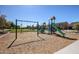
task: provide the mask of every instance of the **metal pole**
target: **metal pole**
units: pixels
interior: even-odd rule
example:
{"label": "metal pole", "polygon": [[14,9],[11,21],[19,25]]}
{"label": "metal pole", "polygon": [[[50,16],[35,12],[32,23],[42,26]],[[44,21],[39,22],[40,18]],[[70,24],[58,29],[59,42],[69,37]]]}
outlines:
{"label": "metal pole", "polygon": [[16,20],[16,30],[15,35],[15,39],[17,39],[17,18]]}
{"label": "metal pole", "polygon": [[51,36],[52,34],[52,19],[51,21]]}
{"label": "metal pole", "polygon": [[15,34],[15,38],[8,47],[9,49],[16,40],[17,38],[17,18],[15,22],[16,24],[16,29],[15,27],[16,31]]}
{"label": "metal pole", "polygon": [[20,28],[21,30],[21,34],[22,32],[22,23]]}
{"label": "metal pole", "polygon": [[39,23],[37,21],[37,36],[39,36]]}

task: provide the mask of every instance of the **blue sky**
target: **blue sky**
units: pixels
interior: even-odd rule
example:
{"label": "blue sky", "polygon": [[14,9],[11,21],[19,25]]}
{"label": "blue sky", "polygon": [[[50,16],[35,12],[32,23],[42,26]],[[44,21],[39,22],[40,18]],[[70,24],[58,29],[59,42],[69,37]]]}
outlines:
{"label": "blue sky", "polygon": [[11,21],[15,22],[15,19],[23,20],[38,21],[41,23],[45,22],[48,23],[48,19],[52,16],[56,16],[56,24],[58,22],[62,22],[66,21],[70,23],[73,22],[79,21],[79,6],[75,5],[76,6],[72,5],[73,6],[64,5],[66,6],[62,5],[63,6],[59,5],[18,5],[20,6],[12,5],[6,5],[2,6],[1,4],[0,9],[0,14],[5,14],[7,17],[6,18]]}

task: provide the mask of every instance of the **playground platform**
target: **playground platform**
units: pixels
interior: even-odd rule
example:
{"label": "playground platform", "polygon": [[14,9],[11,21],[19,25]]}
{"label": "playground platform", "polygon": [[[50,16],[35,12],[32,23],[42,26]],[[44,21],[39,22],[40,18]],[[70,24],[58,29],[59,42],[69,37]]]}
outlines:
{"label": "playground platform", "polygon": [[54,53],[57,54],[79,54],[79,40],[77,40],[77,41],[64,48]]}

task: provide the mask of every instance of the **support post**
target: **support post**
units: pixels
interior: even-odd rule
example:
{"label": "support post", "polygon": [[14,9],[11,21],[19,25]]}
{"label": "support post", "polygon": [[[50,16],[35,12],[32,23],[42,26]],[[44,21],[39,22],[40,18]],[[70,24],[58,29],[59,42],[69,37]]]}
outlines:
{"label": "support post", "polygon": [[21,30],[21,34],[22,32],[22,23],[20,28]]}
{"label": "support post", "polygon": [[17,39],[17,18],[16,20],[16,30],[15,35],[15,39]]}
{"label": "support post", "polygon": [[15,27],[16,31],[15,34],[15,38],[7,48],[10,48],[15,41],[16,41],[17,37],[17,18],[15,22],[16,24],[16,29]]}
{"label": "support post", "polygon": [[39,36],[39,23],[37,21],[37,36]]}
{"label": "support post", "polygon": [[52,34],[52,19],[51,21],[51,36]]}

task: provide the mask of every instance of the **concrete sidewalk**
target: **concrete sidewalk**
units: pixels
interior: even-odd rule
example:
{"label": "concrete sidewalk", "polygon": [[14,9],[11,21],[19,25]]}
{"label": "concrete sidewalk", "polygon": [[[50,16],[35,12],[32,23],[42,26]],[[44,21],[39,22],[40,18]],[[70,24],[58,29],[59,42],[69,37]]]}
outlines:
{"label": "concrete sidewalk", "polygon": [[54,53],[55,54],[79,54],[79,40],[77,40],[77,41],[64,48]]}

